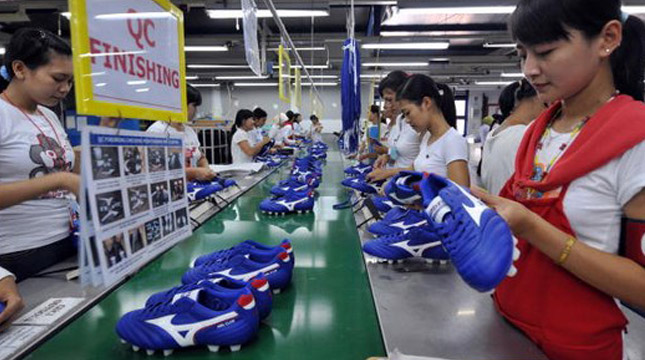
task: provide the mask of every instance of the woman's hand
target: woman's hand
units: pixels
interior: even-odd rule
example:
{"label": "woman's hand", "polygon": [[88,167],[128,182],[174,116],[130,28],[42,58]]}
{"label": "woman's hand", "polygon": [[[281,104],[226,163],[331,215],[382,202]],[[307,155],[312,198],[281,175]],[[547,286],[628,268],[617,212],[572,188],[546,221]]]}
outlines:
{"label": "woman's hand", "polygon": [[380,169],[385,167],[388,163],[390,159],[389,155],[385,154],[384,155],[380,155],[377,159],[374,164],[374,168],[376,169]]}
{"label": "woman's hand", "polygon": [[193,173],[194,171],[194,176],[195,180],[202,181],[210,181],[217,176],[217,174],[209,168],[199,167],[198,168],[194,168]]}
{"label": "woman's hand", "polygon": [[6,330],[24,307],[23,301],[18,291],[18,289],[14,279],[12,276],[7,276],[0,280],[0,302],[5,303],[5,308],[0,315],[0,332]]}
{"label": "woman's hand", "polygon": [[385,169],[374,169],[373,171],[369,173],[366,177],[369,181],[375,182],[387,179],[391,176],[389,171]]}
{"label": "woman's hand", "polygon": [[472,194],[480,199],[488,206],[494,209],[508,224],[512,232],[519,237],[525,238],[527,231],[530,227],[533,219],[537,215],[529,210],[523,205],[519,203],[499,196],[493,195],[478,187],[473,186],[471,189]]}
{"label": "woman's hand", "polygon": [[74,173],[68,172],[58,172],[52,176],[56,176],[59,189],[66,190],[74,194],[78,200],[80,198],[80,184],[81,180],[79,175]]}

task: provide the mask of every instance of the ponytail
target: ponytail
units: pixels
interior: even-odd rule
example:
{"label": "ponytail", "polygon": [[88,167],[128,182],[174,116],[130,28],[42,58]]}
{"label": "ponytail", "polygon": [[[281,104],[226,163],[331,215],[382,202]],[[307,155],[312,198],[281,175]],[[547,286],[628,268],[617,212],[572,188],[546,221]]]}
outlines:
{"label": "ponytail", "polygon": [[415,74],[410,77],[400,89],[397,93],[397,100],[406,100],[414,103],[420,105],[425,97],[429,97],[436,105],[443,115],[446,121],[451,127],[456,128],[456,108],[452,91],[447,85],[436,82],[428,76],[420,74]]}
{"label": "ponytail", "polygon": [[610,57],[615,86],[622,93],[630,96],[639,101],[644,101],[644,82],[643,84],[645,67],[645,26],[641,20],[634,16],[628,16],[623,23],[623,39],[621,44]]}

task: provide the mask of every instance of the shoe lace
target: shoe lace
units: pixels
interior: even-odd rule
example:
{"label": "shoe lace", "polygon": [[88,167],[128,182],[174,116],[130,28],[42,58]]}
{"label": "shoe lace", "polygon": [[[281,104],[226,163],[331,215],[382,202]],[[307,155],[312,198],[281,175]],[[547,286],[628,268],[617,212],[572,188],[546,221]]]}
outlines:
{"label": "shoe lace", "polygon": [[176,310],[177,306],[169,300],[166,302],[162,302],[156,303],[151,306],[144,309],[141,315],[148,316],[152,316],[154,317],[172,312]]}

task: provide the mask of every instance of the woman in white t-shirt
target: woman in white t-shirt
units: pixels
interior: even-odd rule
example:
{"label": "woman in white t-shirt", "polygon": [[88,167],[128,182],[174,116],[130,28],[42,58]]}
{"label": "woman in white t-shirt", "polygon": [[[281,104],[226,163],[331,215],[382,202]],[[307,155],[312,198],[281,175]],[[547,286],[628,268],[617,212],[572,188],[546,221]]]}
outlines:
{"label": "woman in white t-shirt", "polygon": [[525,78],[508,86],[501,92],[498,103],[504,119],[502,124],[489,132],[483,147],[481,163],[481,178],[483,186],[492,194],[497,194],[512,175],[515,168],[514,163],[518,148],[529,123],[539,116],[545,108],[543,102],[538,98],[535,90]]}
{"label": "woman in white t-shirt", "polygon": [[[419,152],[419,147],[421,139],[420,135],[407,123],[401,113],[399,103],[396,99],[396,94],[410,76],[402,71],[398,70],[389,73],[379,84],[379,92],[384,101],[384,110],[385,114],[390,120],[390,128],[387,144],[387,154],[380,155],[375,162],[373,172],[368,174],[368,178],[375,181],[386,179],[396,174],[401,169],[406,169],[411,167]],[[396,171],[392,171],[392,169],[400,169]]]}
{"label": "woman in white t-shirt", "polygon": [[264,137],[260,142],[252,146],[249,136],[249,132],[254,129],[254,116],[252,111],[246,109],[242,109],[237,112],[235,122],[232,131],[232,135],[230,145],[231,149],[232,163],[237,164],[248,163],[253,162],[253,159],[270,140],[268,137]]}
{"label": "woman in white t-shirt", "polygon": [[322,133],[323,127],[320,123],[320,121],[316,115],[312,115],[311,114],[310,119],[312,122],[312,141],[315,143],[324,141],[322,139]]}
{"label": "woman in white t-shirt", "polygon": [[474,189],[474,193],[491,206],[504,218],[518,239],[519,257],[514,263],[518,273],[498,284],[493,297],[497,310],[510,322],[528,335],[550,359],[575,360],[589,359],[620,360],[627,358],[624,333],[628,322],[616,300],[645,309],[645,161],[645,106],[643,102],[643,75],[645,71],[645,26],[639,18],[621,12],[621,1],[535,0],[520,0],[509,22],[522,62],[523,73],[535,88],[541,100],[552,105],[528,127],[517,153],[515,172],[497,197]]}
{"label": "woman in white t-shirt", "polygon": [[73,79],[72,51],[68,44],[49,31],[23,27],[14,34],[6,48],[4,64],[0,70],[2,87],[6,88],[0,97],[0,302],[5,303],[6,308],[0,315],[0,330],[4,330],[22,307],[22,301],[16,286],[16,280],[22,280],[74,255],[75,249],[70,237],[70,202],[78,196],[80,177],[74,173],[75,155],[57,116],[46,107],[55,107],[70,91]]}
{"label": "woman in white t-shirt", "polygon": [[[189,125],[182,123],[171,123],[163,121],[156,121],[146,130],[147,132],[162,133],[181,134],[183,139],[185,150],[185,158],[186,176],[188,181],[210,181],[218,175],[211,170],[208,161],[206,157],[200,148],[200,143],[196,132]],[[192,121],[195,116],[197,107],[201,105],[202,99],[199,90],[188,84],[187,85],[188,121]]]}

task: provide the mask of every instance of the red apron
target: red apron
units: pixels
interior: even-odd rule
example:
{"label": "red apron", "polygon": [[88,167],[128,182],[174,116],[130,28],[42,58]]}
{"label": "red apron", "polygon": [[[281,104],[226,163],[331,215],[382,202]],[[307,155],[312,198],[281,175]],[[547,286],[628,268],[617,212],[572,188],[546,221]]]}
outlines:
{"label": "red apron", "polygon": [[[627,321],[612,297],[588,285],[558,265],[523,239],[519,239],[520,258],[514,263],[519,272],[512,278],[507,277],[496,289],[494,299],[497,309],[506,319],[526,333],[528,337],[538,345],[550,359],[565,360],[621,360],[623,350],[622,337]],[[587,123],[574,141],[541,183],[531,181],[537,144],[547,125],[561,104],[555,104],[542,114],[531,126],[522,140],[516,159],[516,171],[501,191],[501,196],[520,202],[559,229],[569,234],[575,235],[563,209],[563,201],[569,185],[572,181],[608,163],[645,139],[645,105],[627,96],[621,95],[602,107]],[[528,187],[543,192],[561,188],[558,198],[527,199],[524,195]]]}

